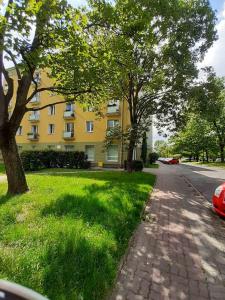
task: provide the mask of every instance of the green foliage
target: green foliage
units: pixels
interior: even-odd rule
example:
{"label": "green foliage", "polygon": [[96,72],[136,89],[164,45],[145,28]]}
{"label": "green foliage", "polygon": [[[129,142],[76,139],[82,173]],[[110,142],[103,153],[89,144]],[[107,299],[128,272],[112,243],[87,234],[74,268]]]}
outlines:
{"label": "green foliage", "polygon": [[158,153],[154,152],[150,153],[149,152],[148,158],[148,162],[151,164],[155,163],[159,157]]}
{"label": "green foliage", "polygon": [[159,156],[160,157],[170,157],[172,154],[173,150],[170,144],[165,140],[157,140],[156,142],[155,140],[154,148],[156,151],[156,152]]}
{"label": "green foliage", "polygon": [[[142,161],[138,160],[133,160],[131,163],[131,169],[136,172],[141,172],[143,169],[144,165]],[[127,161],[125,161],[124,169],[127,170]]]}
{"label": "green foliage", "polygon": [[0,163],[0,174],[3,173],[5,173],[5,168],[4,164]]}
{"label": "green foliage", "polygon": [[122,172],[79,172],[75,174],[27,175],[28,180],[31,188],[30,192],[19,196],[10,197],[4,196],[6,189],[6,183],[0,185],[0,266],[0,278],[4,278],[31,288],[53,300],[73,300],[77,299],[90,300],[101,300],[107,297],[113,286],[121,258],[125,253],[130,238],[134,230],[140,221],[140,214],[155,181],[155,176],[144,173],[135,173],[129,174]]}
{"label": "green foliage", "polygon": [[21,153],[21,158],[23,165],[25,171],[35,171],[40,170],[44,168],[48,169],[51,168],[59,168],[82,169],[86,169],[90,168],[90,163],[91,162],[87,161],[87,157],[84,152],[75,151],[75,152],[69,151],[71,152],[55,151],[51,151],[25,151]]}
{"label": "green foliage", "polygon": [[210,123],[203,119],[202,119],[200,114],[189,114],[188,121],[185,127],[170,139],[170,141],[173,145],[174,152],[181,152],[184,156],[188,156],[190,157],[194,156],[198,159],[201,153],[205,152],[208,156],[208,158],[211,158],[213,153],[217,153],[218,151],[216,136]]}
{"label": "green foliage", "polygon": [[181,105],[186,89],[190,87],[190,83],[197,75],[196,63],[204,54],[211,45],[216,37],[215,30],[215,15],[208,2],[201,0],[186,2],[182,0],[175,0],[164,1],[163,5],[157,1],[142,0],[136,1],[130,0],[124,1],[118,0],[113,2],[101,0],[99,1],[90,1],[91,10],[90,18],[98,29],[102,45],[102,49],[107,53],[106,58],[110,76],[107,82],[108,88],[115,99],[125,99],[128,103],[131,116],[131,127],[134,133],[131,139],[141,139],[143,132],[143,128],[147,129],[151,121],[150,115],[157,114],[174,118],[174,114]]}
{"label": "green foliage", "polygon": [[138,160],[134,160],[133,162],[132,160],[132,170],[134,170],[136,172],[141,172],[143,169],[143,162]]}
{"label": "green foliage", "polygon": [[199,84],[195,86],[192,90],[190,94],[190,105],[191,109],[207,122],[209,123],[213,131],[217,138],[217,143],[220,149],[220,153],[222,161],[224,161],[225,134],[225,82],[224,78],[215,77],[216,75],[211,68],[206,68],[205,71],[206,78]]}

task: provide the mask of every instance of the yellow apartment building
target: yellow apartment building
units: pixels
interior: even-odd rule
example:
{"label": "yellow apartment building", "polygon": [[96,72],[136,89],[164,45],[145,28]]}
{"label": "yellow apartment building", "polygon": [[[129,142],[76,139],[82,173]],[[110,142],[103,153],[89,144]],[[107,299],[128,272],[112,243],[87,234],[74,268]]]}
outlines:
{"label": "yellow apartment building", "polygon": [[[102,116],[101,118],[93,112],[91,107],[84,107],[80,104],[76,103],[66,103],[54,105],[53,103],[63,100],[63,96],[44,91],[34,97],[28,105],[37,108],[52,103],[52,105],[42,110],[26,114],[23,119],[17,133],[17,143],[20,151],[29,150],[39,150],[48,149],[60,151],[84,151],[94,166],[103,161],[104,166],[120,166],[126,158],[126,150],[124,145],[119,140],[105,150],[104,143],[107,129],[115,126],[119,124],[123,130],[129,126],[129,113],[126,101],[111,101],[102,107]],[[40,88],[43,87],[51,86],[51,80],[45,71],[41,70],[35,74],[35,76]],[[148,144],[149,152],[152,148],[152,130],[150,129],[148,136]],[[12,78],[15,78],[16,85],[16,76],[15,69],[12,68],[8,70]],[[133,157],[138,159],[141,153],[138,146]],[[10,113],[12,113],[15,101],[14,97],[10,106]]]}

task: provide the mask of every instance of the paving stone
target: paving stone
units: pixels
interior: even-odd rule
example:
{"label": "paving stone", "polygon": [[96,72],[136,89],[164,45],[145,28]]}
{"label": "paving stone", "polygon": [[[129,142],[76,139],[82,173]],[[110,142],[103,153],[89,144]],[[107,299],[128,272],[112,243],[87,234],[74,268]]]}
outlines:
{"label": "paving stone", "polygon": [[225,300],[225,249],[225,236],[221,230],[221,224],[210,211],[204,197],[200,197],[194,190],[194,194],[187,186],[188,182],[182,174],[179,168],[173,169],[171,167],[162,165],[158,170],[150,170],[158,175],[158,179],[153,193],[151,199],[146,207],[146,213],[151,214],[152,222],[142,222],[136,231],[126,258],[125,258],[122,270],[110,300],[174,300],[178,299],[199,300]]}

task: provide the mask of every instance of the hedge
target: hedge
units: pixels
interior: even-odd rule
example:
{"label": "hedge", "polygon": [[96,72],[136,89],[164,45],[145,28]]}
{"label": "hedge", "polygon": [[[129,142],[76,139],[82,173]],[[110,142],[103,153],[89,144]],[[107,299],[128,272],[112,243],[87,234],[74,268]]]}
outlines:
{"label": "hedge", "polygon": [[[139,172],[143,170],[143,162],[140,160],[133,160],[132,163],[131,167],[133,171]],[[124,169],[127,170],[127,160],[125,160],[124,163]]]}
{"label": "hedge", "polygon": [[48,168],[61,168],[82,169],[86,169],[90,168],[90,163],[87,159],[87,155],[81,151],[66,152],[62,151],[56,151],[51,150],[47,151],[23,151],[21,154],[21,158],[23,166],[25,171],[37,171],[41,169]]}

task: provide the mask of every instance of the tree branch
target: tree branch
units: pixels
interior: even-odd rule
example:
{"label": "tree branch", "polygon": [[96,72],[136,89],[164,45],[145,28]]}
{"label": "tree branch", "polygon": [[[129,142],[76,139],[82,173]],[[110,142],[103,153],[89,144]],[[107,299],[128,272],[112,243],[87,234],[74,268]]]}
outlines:
{"label": "tree branch", "polygon": [[18,79],[19,80],[21,80],[22,76],[21,78],[21,74],[17,63],[15,58],[13,54],[10,50],[6,49],[3,50],[10,56],[11,60],[13,63],[15,67]]}
{"label": "tree branch", "polygon": [[66,95],[76,95],[76,96],[87,93],[91,93],[94,91],[90,88],[86,90],[80,91],[68,89],[61,87],[45,87],[43,88],[35,89],[35,91],[27,98],[26,103],[27,105],[36,94],[44,91],[48,91],[55,92],[59,94]]}
{"label": "tree branch", "polygon": [[71,102],[71,100],[62,100],[64,101],[53,102],[55,103],[50,103],[41,107],[37,108],[28,108],[27,107],[26,112],[32,111],[30,112],[35,111],[39,111],[44,109],[53,105],[61,104]]}

